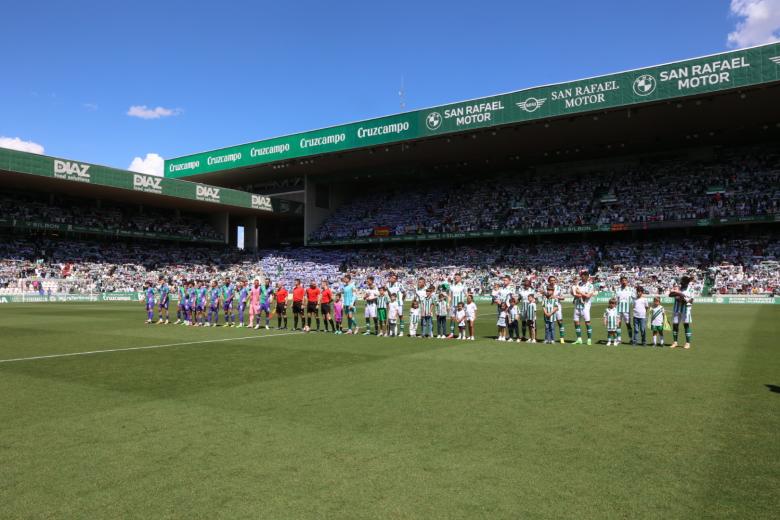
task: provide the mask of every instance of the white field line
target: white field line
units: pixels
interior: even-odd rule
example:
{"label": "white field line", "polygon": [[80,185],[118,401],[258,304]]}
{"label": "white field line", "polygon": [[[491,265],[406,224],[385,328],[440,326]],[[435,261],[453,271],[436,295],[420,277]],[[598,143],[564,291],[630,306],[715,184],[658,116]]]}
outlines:
{"label": "white field line", "polygon": [[47,359],[81,356],[108,353],[132,351],[157,349],[181,346],[233,341],[266,338],[302,334],[299,332],[288,332],[279,334],[246,336],[240,337],[205,340],[175,343],[134,347],[98,350],[37,356],[7,359],[0,359],[0,363],[7,363]]}

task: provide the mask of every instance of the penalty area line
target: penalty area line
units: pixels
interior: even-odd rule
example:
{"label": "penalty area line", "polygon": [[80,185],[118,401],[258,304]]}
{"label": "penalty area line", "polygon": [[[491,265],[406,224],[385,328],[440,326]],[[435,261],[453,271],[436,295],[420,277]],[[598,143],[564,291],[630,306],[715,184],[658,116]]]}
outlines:
{"label": "penalty area line", "polygon": [[280,334],[262,335],[246,336],[231,338],[225,338],[175,343],[134,347],[129,347],[78,352],[46,355],[6,359],[0,359],[0,364],[7,363],[48,359],[81,356],[109,353],[146,350],[193,345],[215,343],[244,340],[270,338],[284,336],[302,334],[299,332],[289,332]]}

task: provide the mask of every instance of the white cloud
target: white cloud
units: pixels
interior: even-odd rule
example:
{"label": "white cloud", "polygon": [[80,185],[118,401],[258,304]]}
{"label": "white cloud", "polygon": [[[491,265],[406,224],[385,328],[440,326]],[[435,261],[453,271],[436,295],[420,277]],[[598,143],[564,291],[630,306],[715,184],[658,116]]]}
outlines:
{"label": "white cloud", "polygon": [[44,147],[37,143],[29,141],[25,141],[17,137],[12,138],[8,137],[0,136],[0,148],[4,148],[28,152],[38,154],[44,154]]}
{"label": "white cloud", "polygon": [[159,106],[154,108],[147,107],[146,105],[134,105],[129,108],[126,114],[132,117],[137,117],[143,119],[158,119],[164,117],[177,116],[183,111],[177,108],[173,109]]}
{"label": "white cloud", "polygon": [[97,104],[93,103],[84,103],[82,104],[83,108],[84,108],[89,111],[97,111],[99,107],[98,106]]}
{"label": "white cloud", "polygon": [[131,171],[159,176],[163,176],[164,166],[164,159],[156,153],[147,153],[145,158],[137,157],[134,158],[128,168]]}
{"label": "white cloud", "polygon": [[780,40],[780,0],[732,0],[730,6],[731,14],[741,19],[735,26],[735,30],[728,35],[728,43],[734,47],[743,47],[764,44]]}

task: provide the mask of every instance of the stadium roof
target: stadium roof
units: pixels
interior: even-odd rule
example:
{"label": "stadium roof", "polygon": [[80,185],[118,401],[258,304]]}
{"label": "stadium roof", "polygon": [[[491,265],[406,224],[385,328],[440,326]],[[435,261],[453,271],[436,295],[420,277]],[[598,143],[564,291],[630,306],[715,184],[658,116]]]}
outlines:
{"label": "stadium roof", "polygon": [[226,210],[234,214],[279,215],[302,215],[302,205],[272,197],[182,180],[170,179],[71,160],[0,148],[0,186],[58,191],[84,197],[106,198],[155,206],[173,207],[190,211],[209,213]]}
{"label": "stadium roof", "polygon": [[[279,137],[165,160],[165,176],[175,178],[194,176],[220,183],[225,178],[239,181],[234,174],[258,166],[308,157],[322,156],[362,149],[380,148],[392,144],[416,142],[442,136],[573,116],[706,95],[774,84],[780,81],[780,44],[774,43],[607,75],[536,87],[513,92]],[[222,172],[232,172],[223,177]]]}

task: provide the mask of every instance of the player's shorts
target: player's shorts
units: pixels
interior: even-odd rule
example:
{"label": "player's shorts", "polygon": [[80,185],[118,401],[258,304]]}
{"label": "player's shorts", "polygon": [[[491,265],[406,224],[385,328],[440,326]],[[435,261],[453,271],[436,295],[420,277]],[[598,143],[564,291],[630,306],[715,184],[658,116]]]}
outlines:
{"label": "player's shorts", "polygon": [[238,312],[242,314],[244,313],[247,306],[246,303],[239,303],[238,306]]}
{"label": "player's shorts", "polygon": [[536,324],[536,320],[535,319],[533,320],[525,320],[525,322],[528,327],[535,328]]}
{"label": "player's shorts", "polygon": [[316,302],[309,302],[307,305],[307,312],[310,313],[317,313],[318,310]]}
{"label": "player's shorts", "polygon": [[607,328],[607,332],[610,333],[615,333],[617,332],[617,328]]}
{"label": "player's shorts", "polygon": [[654,325],[652,326],[651,327],[651,332],[657,332],[661,334],[663,333],[663,325]]}
{"label": "player's shorts", "polygon": [[293,301],[293,304],[292,309],[294,314],[301,314],[303,311],[302,306],[302,302],[300,301]]}
{"label": "player's shorts", "polygon": [[232,301],[230,302],[225,302],[223,305],[223,310],[226,311],[232,310]]}
{"label": "player's shorts", "polygon": [[330,303],[322,303],[321,306],[321,312],[323,315],[328,314],[331,312],[331,307]]}
{"label": "player's shorts", "polygon": [[586,305],[585,307],[581,308],[575,307],[574,312],[574,321],[582,321],[589,322],[591,321],[590,312],[590,306]]}
{"label": "player's shorts", "polygon": [[286,304],[284,303],[277,303],[276,308],[276,313],[280,315],[286,314]]}
{"label": "player's shorts", "polygon": [[379,321],[386,321],[387,319],[387,309],[385,308],[378,308],[377,311],[377,317]]}
{"label": "player's shorts", "polygon": [[210,307],[210,311],[213,313],[217,313],[219,309],[218,305],[211,305]]}
{"label": "player's shorts", "polygon": [[169,305],[169,301],[159,302],[159,308],[162,309],[168,309]]}
{"label": "player's shorts", "polygon": [[355,306],[353,305],[345,305],[343,309],[343,314],[347,315],[352,314],[354,315],[355,311]]}
{"label": "player's shorts", "polygon": [[183,304],[183,309],[186,311],[190,311],[191,309],[190,303],[187,301],[186,300]]}
{"label": "player's shorts", "polygon": [[196,311],[199,312],[203,312],[204,310],[204,305],[200,304],[196,306]]}
{"label": "player's shorts", "polygon": [[268,313],[272,312],[271,311],[270,307],[270,303],[267,299],[265,302],[261,302],[260,305],[260,310],[261,312],[264,311]]}
{"label": "player's shorts", "polygon": [[690,309],[686,311],[682,312],[675,312],[673,315],[673,324],[684,323],[692,323],[692,317]]}
{"label": "player's shorts", "polygon": [[154,302],[147,302],[146,305],[146,309],[147,311],[151,311],[153,310],[155,305]]}
{"label": "player's shorts", "polygon": [[376,318],[377,316],[377,308],[376,303],[367,303],[365,306],[364,314],[366,318]]}
{"label": "player's shorts", "polygon": [[554,318],[554,320],[558,321],[562,321],[563,319],[563,312],[561,306],[562,305],[558,305],[558,309],[555,314],[554,314],[550,317]]}

